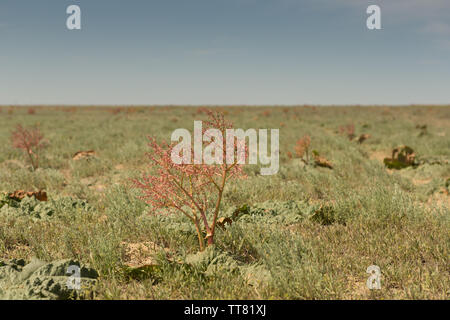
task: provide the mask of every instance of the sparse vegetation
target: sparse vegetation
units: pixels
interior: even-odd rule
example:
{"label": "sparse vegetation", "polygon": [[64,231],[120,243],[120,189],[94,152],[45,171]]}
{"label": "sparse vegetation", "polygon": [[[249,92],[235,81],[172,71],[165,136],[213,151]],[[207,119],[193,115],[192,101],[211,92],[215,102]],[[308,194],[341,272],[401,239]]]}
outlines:
{"label": "sparse vegetation", "polygon": [[346,135],[349,140],[353,140],[355,137],[355,127],[353,123],[342,126],[339,127],[339,132],[342,134]]}
{"label": "sparse vegetation", "polygon": [[39,128],[31,128],[27,129],[22,127],[21,125],[17,125],[16,129],[12,133],[11,138],[12,146],[18,149],[22,149],[27,156],[30,161],[33,170],[37,169],[39,165],[39,153],[45,145],[44,137],[40,132]]}
{"label": "sparse vegetation", "polygon": [[[199,253],[199,240],[195,225],[186,215],[171,215],[162,207],[157,215],[148,214],[153,208],[139,199],[142,190],[132,188],[131,181],[156,172],[148,167],[146,134],[159,141],[168,140],[175,128],[191,128],[194,120],[204,120],[206,109],[189,107],[136,107],[132,109],[101,107],[36,107],[31,117],[26,108],[7,107],[0,115],[0,195],[0,297],[5,283],[15,288],[21,283],[8,283],[6,276],[24,267],[36,256],[43,263],[57,265],[71,259],[98,272],[95,286],[85,298],[104,299],[448,299],[450,291],[449,263],[450,231],[450,184],[450,107],[420,106],[403,108],[353,107],[293,107],[289,108],[247,107],[217,107],[237,128],[276,128],[283,123],[280,133],[280,171],[275,176],[261,176],[257,164],[242,167],[248,179],[229,181],[223,191],[215,233],[214,244]],[[16,122],[28,129],[37,123],[51,143],[32,172],[28,166],[30,159],[8,142]],[[317,165],[300,166],[295,153],[290,160],[286,152],[294,152],[298,138],[310,136],[311,161],[320,158],[332,164],[332,170]],[[417,156],[414,165],[393,171],[384,165],[384,159],[392,156],[392,150],[403,145],[410,147]],[[366,268],[371,265],[380,266],[382,290],[372,291],[366,288]],[[364,143],[358,143],[335,130],[349,123],[349,113],[356,132],[371,135]],[[40,201],[33,196],[9,197],[17,190],[29,192],[46,191],[48,201]],[[79,150],[96,151],[94,155],[73,158]],[[427,125],[426,134],[419,136],[418,123]],[[47,273],[45,279],[55,278],[61,274]],[[211,201],[218,197],[210,194]]]}
{"label": "sparse vegetation", "polygon": [[305,135],[305,136],[299,139],[296,144],[295,149],[296,156],[298,157],[307,164],[309,163],[309,148],[311,143],[311,139],[309,135]]}

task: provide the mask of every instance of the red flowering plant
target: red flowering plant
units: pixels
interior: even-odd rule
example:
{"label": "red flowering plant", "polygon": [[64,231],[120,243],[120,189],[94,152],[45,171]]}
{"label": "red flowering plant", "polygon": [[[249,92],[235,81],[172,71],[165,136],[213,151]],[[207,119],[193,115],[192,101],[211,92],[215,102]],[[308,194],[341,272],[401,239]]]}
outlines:
{"label": "red flowering plant", "polygon": [[[242,167],[249,152],[246,145],[234,137],[234,143],[232,149],[228,146],[228,152],[232,154],[233,161],[223,161],[210,164],[191,162],[195,155],[193,149],[189,148],[189,152],[183,152],[182,163],[175,163],[172,157],[176,143],[169,144],[165,142],[158,144],[154,138],[149,137],[151,152],[147,154],[150,160],[150,166],[153,170],[151,174],[144,173],[140,179],[133,180],[135,186],[142,191],[141,199],[152,206],[154,212],[161,209],[183,214],[190,219],[195,226],[201,251],[205,250],[205,239],[208,246],[214,244],[214,237],[221,204],[227,183],[234,179],[241,179],[246,177]],[[202,128],[202,148],[206,141],[212,141],[209,128],[221,133],[219,141],[215,139],[206,146],[215,150],[214,158],[226,159],[227,155],[226,130],[232,128],[232,124],[226,121],[223,114],[206,110],[209,119]]]}
{"label": "red flowering plant", "polygon": [[27,154],[33,169],[36,170],[39,166],[39,154],[40,150],[46,146],[47,144],[42,133],[40,132],[39,128],[24,128],[20,125],[17,125],[15,130],[11,133],[11,143],[14,148],[21,149]]}
{"label": "red flowering plant", "polygon": [[349,140],[353,140],[355,137],[355,127],[353,123],[352,123],[345,126],[340,126],[339,128],[339,132],[342,134],[348,135],[347,136]]}

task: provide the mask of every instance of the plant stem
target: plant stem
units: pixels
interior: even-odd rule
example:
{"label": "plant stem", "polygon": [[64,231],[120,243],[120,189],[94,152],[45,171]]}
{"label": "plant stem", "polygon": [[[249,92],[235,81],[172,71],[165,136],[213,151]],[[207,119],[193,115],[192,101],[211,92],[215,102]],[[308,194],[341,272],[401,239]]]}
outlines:
{"label": "plant stem", "polygon": [[33,171],[35,171],[37,167],[34,162],[32,155],[31,157],[32,152],[31,150],[27,150],[27,153],[30,159],[31,164],[33,169]]}
{"label": "plant stem", "polygon": [[218,199],[216,205],[210,234],[208,238],[208,245],[210,245],[214,244],[214,240],[215,228],[217,220],[221,202],[225,185],[227,175],[229,168],[225,168],[222,179],[221,185],[219,191]]}
{"label": "plant stem", "polygon": [[204,240],[200,229],[199,222],[197,218],[195,218],[194,222],[196,229],[198,237],[200,249],[200,251],[204,251],[205,247]]}

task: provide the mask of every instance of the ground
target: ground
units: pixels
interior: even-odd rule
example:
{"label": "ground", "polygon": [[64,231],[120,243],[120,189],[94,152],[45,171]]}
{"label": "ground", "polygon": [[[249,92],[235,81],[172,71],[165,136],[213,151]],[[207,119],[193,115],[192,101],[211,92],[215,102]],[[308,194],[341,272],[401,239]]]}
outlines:
{"label": "ground", "polygon": [[[441,106],[385,107],[219,107],[236,128],[280,128],[280,170],[275,176],[260,176],[258,166],[246,166],[247,179],[234,182],[227,188],[220,216],[227,217],[246,204],[250,209],[230,225],[218,229],[214,247],[200,254],[194,227],[181,216],[151,215],[149,206],[139,199],[139,191],[132,188],[130,181],[148,170],[147,135],[168,141],[173,130],[183,128],[193,131],[193,120],[207,120],[200,107],[5,107],[0,107],[0,192],[46,190],[49,200],[44,204],[34,199],[25,199],[15,209],[5,205],[0,211],[0,268],[15,258],[29,262],[34,257],[47,262],[71,259],[95,269],[99,276],[91,298],[98,299],[448,299],[450,292],[449,248],[450,244],[450,198],[449,193],[450,163],[450,107]],[[17,124],[39,126],[49,143],[41,154],[39,169],[33,171],[24,154],[10,145],[10,134]],[[417,165],[398,170],[385,168],[383,159],[392,155],[392,149],[402,145],[410,146],[416,155]],[[296,142],[305,135],[311,136],[310,152],[315,151],[332,165],[332,169],[301,161],[295,154]],[[369,290],[365,284],[369,276],[365,271],[372,264],[381,268],[381,290]],[[342,128],[353,124],[355,136],[370,135],[365,141],[350,140]],[[79,151],[92,151],[83,156],[72,157]]]}

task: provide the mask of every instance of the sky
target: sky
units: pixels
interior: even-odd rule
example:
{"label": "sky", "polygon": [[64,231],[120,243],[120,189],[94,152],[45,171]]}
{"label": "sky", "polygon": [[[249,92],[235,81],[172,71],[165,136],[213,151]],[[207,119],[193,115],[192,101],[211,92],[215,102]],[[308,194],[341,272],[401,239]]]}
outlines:
{"label": "sky", "polygon": [[[333,105],[358,104],[366,105],[431,104],[450,104],[450,0],[137,0],[0,0],[0,104],[46,104],[179,105],[292,105],[314,104]],[[366,27],[367,7],[374,4],[381,7],[381,30],[370,30]],[[74,3],[81,7],[81,30],[68,30],[66,8]]]}

